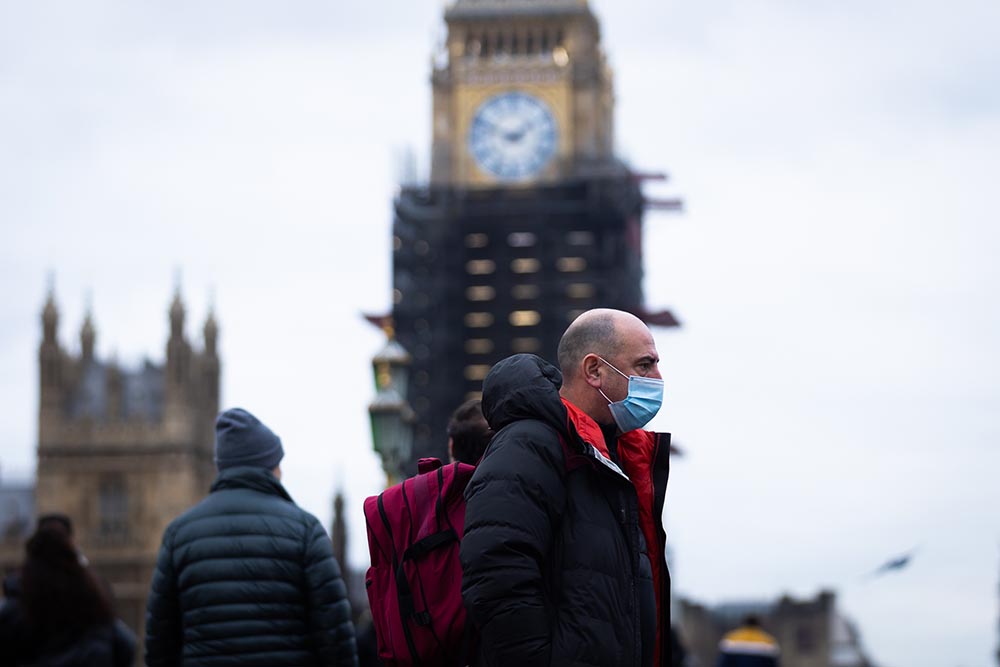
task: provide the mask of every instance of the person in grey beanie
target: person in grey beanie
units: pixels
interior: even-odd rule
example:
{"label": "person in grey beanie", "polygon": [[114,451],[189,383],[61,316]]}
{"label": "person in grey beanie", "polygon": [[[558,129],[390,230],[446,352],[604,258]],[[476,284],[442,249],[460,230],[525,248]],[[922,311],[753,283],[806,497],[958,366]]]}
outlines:
{"label": "person in grey beanie", "polygon": [[357,666],[354,630],[345,585],[328,536],[316,517],[296,506],[280,482],[284,452],[280,438],[248,411],[235,407],[220,414],[216,422],[215,461],[219,473],[207,498],[171,522],[165,531],[151,585],[146,614],[145,659],[150,667],[182,665],[243,666],[306,665]]}

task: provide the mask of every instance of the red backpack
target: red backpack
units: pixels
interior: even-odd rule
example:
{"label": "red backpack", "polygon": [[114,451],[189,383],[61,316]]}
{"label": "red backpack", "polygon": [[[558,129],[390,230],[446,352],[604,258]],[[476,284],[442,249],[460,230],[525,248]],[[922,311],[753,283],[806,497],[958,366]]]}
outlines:
{"label": "red backpack", "polygon": [[466,629],[466,614],[461,595],[462,573],[459,558],[459,547],[463,532],[466,507],[463,492],[476,468],[457,462],[443,467],[438,459],[429,458],[418,461],[418,475],[365,500],[364,506],[371,562],[366,577],[366,586],[376,633],[379,657],[387,667],[419,665],[467,665],[472,649]]}

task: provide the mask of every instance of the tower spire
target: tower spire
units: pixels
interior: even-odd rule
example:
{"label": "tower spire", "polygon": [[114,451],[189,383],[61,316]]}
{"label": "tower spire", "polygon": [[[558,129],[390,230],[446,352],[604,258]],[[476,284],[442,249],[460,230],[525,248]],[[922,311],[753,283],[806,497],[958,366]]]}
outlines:
{"label": "tower spire", "polygon": [[208,313],[203,327],[204,351],[199,365],[201,390],[204,396],[203,404],[207,414],[213,419],[218,410],[219,398],[220,370],[220,362],[218,354],[218,326],[215,315],[215,302],[214,289],[210,289]]}
{"label": "tower spire", "polygon": [[210,310],[206,319],[203,329],[205,352],[210,355],[217,355],[217,346],[218,326],[214,315],[214,311]]}
{"label": "tower spire", "polygon": [[215,300],[214,289],[209,289],[209,302],[208,313],[203,327],[204,347],[206,354],[214,357],[217,353],[217,348],[218,326],[215,314]]}
{"label": "tower spire", "polygon": [[180,388],[188,381],[191,364],[191,350],[187,342],[184,338],[184,328],[185,310],[178,282],[175,286],[174,295],[169,310],[170,334],[167,344],[167,402],[179,400],[182,394]]}
{"label": "tower spire", "polygon": [[57,333],[59,314],[58,308],[55,302],[54,285],[54,280],[51,273],[48,280],[47,298],[42,313],[43,337],[45,342],[55,342]]}
{"label": "tower spire", "polygon": [[181,338],[183,334],[183,329],[185,314],[185,309],[181,295],[179,283],[177,284],[169,311],[169,315],[171,332],[171,338]]}
{"label": "tower spire", "polygon": [[63,369],[63,354],[57,339],[59,315],[59,311],[55,301],[53,273],[49,272],[46,301],[41,314],[43,337],[39,350],[40,425],[47,424],[58,411],[62,395]]}
{"label": "tower spire", "polygon": [[96,335],[92,317],[92,297],[89,289],[85,297],[85,316],[80,331],[81,353],[81,357],[84,362],[88,362],[92,360]]}

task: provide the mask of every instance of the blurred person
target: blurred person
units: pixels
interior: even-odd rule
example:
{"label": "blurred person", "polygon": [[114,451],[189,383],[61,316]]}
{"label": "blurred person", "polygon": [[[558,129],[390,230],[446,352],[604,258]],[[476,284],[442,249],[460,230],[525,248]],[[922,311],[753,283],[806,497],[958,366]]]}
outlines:
{"label": "blurred person", "polygon": [[26,559],[20,575],[18,594],[6,600],[0,612],[0,666],[25,665],[48,666],[126,667],[133,665],[136,642],[133,633],[114,615],[110,596],[86,567],[71,539],[71,525],[67,521],[39,521],[39,527],[26,544]]}
{"label": "blurred person", "polygon": [[447,426],[448,442],[448,451],[451,462],[457,461],[475,466],[483,455],[493,435],[492,431],[483,415],[481,401],[477,399],[469,399],[460,405],[452,415]]}
{"label": "blurred person", "polygon": [[[77,552],[79,560],[84,567],[88,565],[87,560],[75,545],[72,522],[69,516],[62,513],[55,512],[40,515],[36,524],[36,530],[49,529],[59,532],[65,536],[70,544]],[[3,594],[5,598],[15,598],[19,596],[21,588],[21,570],[15,570],[7,575],[4,579],[2,585]]]}
{"label": "blurred person", "polygon": [[557,347],[561,371],[535,355],[519,354],[497,363],[484,380],[483,413],[496,434],[466,489],[465,533],[461,545],[463,602],[479,633],[477,664],[526,667],[571,664],[631,667],[670,666],[669,576],[665,559],[665,535],[661,521],[669,464],[669,435],[640,430],[659,411],[664,387],[658,367],[659,358],[651,333],[641,320],[620,310],[598,309],[582,313],[567,329]]}
{"label": "blurred person", "polygon": [[152,581],[146,616],[146,664],[152,667],[163,665],[239,665],[244,667],[286,665],[357,666],[356,644],[349,600],[331,542],[319,521],[294,503],[280,482],[283,451],[281,440],[252,414],[238,407],[221,413],[216,422],[215,459],[218,475],[207,498],[174,520],[166,529]]}
{"label": "blurred person", "polygon": [[739,627],[724,636],[719,645],[719,653],[715,667],[779,667],[779,648],[775,638],[763,630],[759,618],[754,615],[749,615],[744,618]]}
{"label": "blurred person", "polygon": [[466,665],[470,648],[461,590],[462,578],[459,549],[465,512],[464,490],[492,435],[477,398],[462,403],[450,417],[447,429],[450,465],[444,466],[438,458],[421,458],[418,462],[418,474],[365,500],[364,507],[371,564],[366,576],[370,615],[358,632],[359,655],[362,665],[377,665],[380,658],[390,665]]}

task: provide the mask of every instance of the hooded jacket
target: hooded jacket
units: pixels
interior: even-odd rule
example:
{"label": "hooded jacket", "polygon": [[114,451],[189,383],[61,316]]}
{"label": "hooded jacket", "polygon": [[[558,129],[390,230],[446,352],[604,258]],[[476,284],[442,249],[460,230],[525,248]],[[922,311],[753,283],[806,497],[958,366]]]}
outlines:
{"label": "hooded jacket", "polygon": [[265,667],[318,665],[357,666],[355,639],[346,589],[328,537],[317,519],[295,505],[281,484],[267,469],[256,467],[233,467],[220,472],[207,498],[171,523],[166,529],[153,577],[146,618],[146,665],[176,665]]}
{"label": "hooded jacket", "polygon": [[639,667],[669,664],[669,575],[664,558],[665,535],[660,520],[669,466],[669,435],[635,430],[612,440],[613,456],[597,423],[558,394],[562,379],[559,370],[534,355],[515,355],[496,364],[484,382],[483,413],[496,433],[466,490],[467,509],[461,550],[464,606],[479,632],[478,663],[483,665]]}

